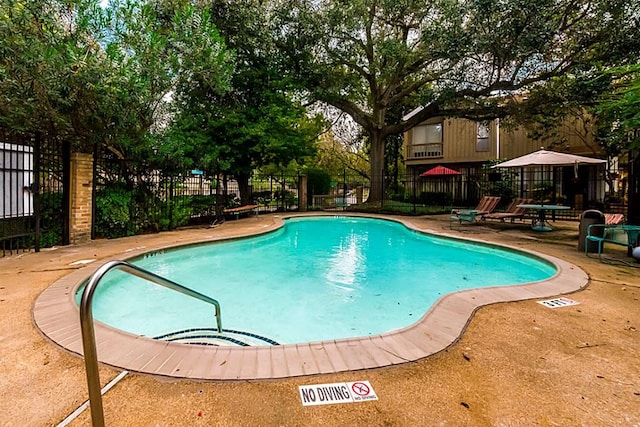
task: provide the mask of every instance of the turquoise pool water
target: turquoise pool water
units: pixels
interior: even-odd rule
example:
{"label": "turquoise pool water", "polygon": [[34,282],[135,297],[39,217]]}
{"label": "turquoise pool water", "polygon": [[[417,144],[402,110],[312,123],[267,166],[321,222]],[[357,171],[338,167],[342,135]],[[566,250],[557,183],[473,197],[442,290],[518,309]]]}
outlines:
{"label": "turquoise pool water", "polygon": [[[555,268],[548,263],[530,256],[489,246],[437,237],[412,231],[401,224],[384,220],[344,217],[306,217],[286,220],[284,227],[272,233],[252,238],[182,248],[135,260],[138,265],[218,300],[221,306],[223,327],[257,334],[284,344],[379,334],[408,326],[417,321],[437,299],[448,293],[464,289],[518,284],[547,279],[555,274]],[[113,269],[103,279],[94,296],[93,310],[95,319],[131,333],[153,337],[182,329],[216,327],[213,307],[199,301]]]}

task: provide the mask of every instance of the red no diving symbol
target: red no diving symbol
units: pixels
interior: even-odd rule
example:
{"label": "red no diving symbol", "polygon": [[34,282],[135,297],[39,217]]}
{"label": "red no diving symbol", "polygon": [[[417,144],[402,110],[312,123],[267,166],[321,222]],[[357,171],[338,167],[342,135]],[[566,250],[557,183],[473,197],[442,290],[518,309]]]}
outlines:
{"label": "red no diving symbol", "polygon": [[364,383],[360,382],[355,382],[357,383],[353,383],[351,387],[354,393],[361,396],[366,396],[370,393],[370,389],[368,385]]}

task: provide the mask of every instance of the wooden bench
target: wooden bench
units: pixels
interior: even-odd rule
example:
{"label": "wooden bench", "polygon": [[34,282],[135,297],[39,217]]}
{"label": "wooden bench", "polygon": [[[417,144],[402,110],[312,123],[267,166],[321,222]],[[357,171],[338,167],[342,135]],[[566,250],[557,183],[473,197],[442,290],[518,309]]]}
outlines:
{"label": "wooden bench", "polygon": [[242,206],[233,208],[228,208],[224,209],[224,214],[234,215],[237,220],[241,214],[254,212],[253,213],[258,216],[258,212],[259,206],[257,205],[246,205]]}

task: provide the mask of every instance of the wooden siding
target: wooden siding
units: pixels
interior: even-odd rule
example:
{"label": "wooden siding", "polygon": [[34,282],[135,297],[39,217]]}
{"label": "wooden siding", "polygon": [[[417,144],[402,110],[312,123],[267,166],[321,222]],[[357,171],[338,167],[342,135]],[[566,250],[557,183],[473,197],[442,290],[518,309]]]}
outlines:
{"label": "wooden siding", "polygon": [[527,136],[527,131],[522,127],[510,130],[502,129],[500,135],[501,141],[500,158],[505,159],[509,159],[530,153],[542,148],[582,155],[589,155],[600,154],[601,150],[595,141],[594,134],[594,130],[589,121],[586,122],[580,118],[569,118],[557,129],[556,136],[543,139],[532,139]]}
{"label": "wooden siding", "polygon": [[[446,162],[450,163],[465,162],[482,162],[487,161],[496,157],[496,126],[494,122],[490,122],[489,141],[489,151],[476,151],[477,131],[477,122],[465,119],[437,118],[426,121],[422,125],[442,123],[443,131],[442,156],[432,157],[419,159],[411,157],[411,150],[406,150],[405,154],[408,164],[416,164]],[[405,141],[407,147],[413,143],[413,130],[409,130],[405,135]]]}
{"label": "wooden siding", "polygon": [[[592,127],[589,120],[585,121],[579,117],[567,120],[557,131],[554,137],[543,139],[532,139],[527,136],[527,130],[523,127],[513,129],[501,128],[496,120],[490,121],[488,151],[476,151],[477,133],[477,122],[472,120],[457,118],[435,118],[425,121],[422,125],[443,123],[443,138],[441,155],[430,154],[423,157],[414,156],[415,151],[410,147],[413,143],[413,129],[404,134],[405,150],[405,161],[408,166],[414,166],[445,163],[454,163],[458,164],[471,163],[482,163],[496,159],[509,159],[533,152],[543,147],[549,149],[584,155],[592,155],[601,152],[594,140]],[[499,151],[497,146],[496,131],[500,128],[500,144]]]}
{"label": "wooden siding", "polygon": [[466,162],[470,159],[474,161],[486,162],[496,157],[496,127],[494,122],[490,122],[489,133],[489,151],[476,151],[477,135],[477,130],[478,122],[464,119],[448,119],[444,121],[445,137],[443,146],[446,161],[450,161],[455,163]]}

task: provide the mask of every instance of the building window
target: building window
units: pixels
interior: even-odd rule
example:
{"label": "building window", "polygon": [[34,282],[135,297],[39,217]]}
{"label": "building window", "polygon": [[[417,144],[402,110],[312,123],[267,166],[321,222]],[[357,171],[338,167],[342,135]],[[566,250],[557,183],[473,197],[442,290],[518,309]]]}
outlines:
{"label": "building window", "polygon": [[442,123],[435,123],[437,124],[424,125],[418,126],[413,129],[413,144],[442,144]]}
{"label": "building window", "polygon": [[477,128],[476,151],[479,152],[486,152],[490,151],[489,146],[489,137],[490,125],[489,121],[483,121],[481,122],[477,122]]}
{"label": "building window", "polygon": [[442,147],[443,133],[443,127],[442,123],[437,123],[435,124],[423,125],[413,128],[412,144],[408,148],[408,157],[413,159],[442,157],[443,153]]}

